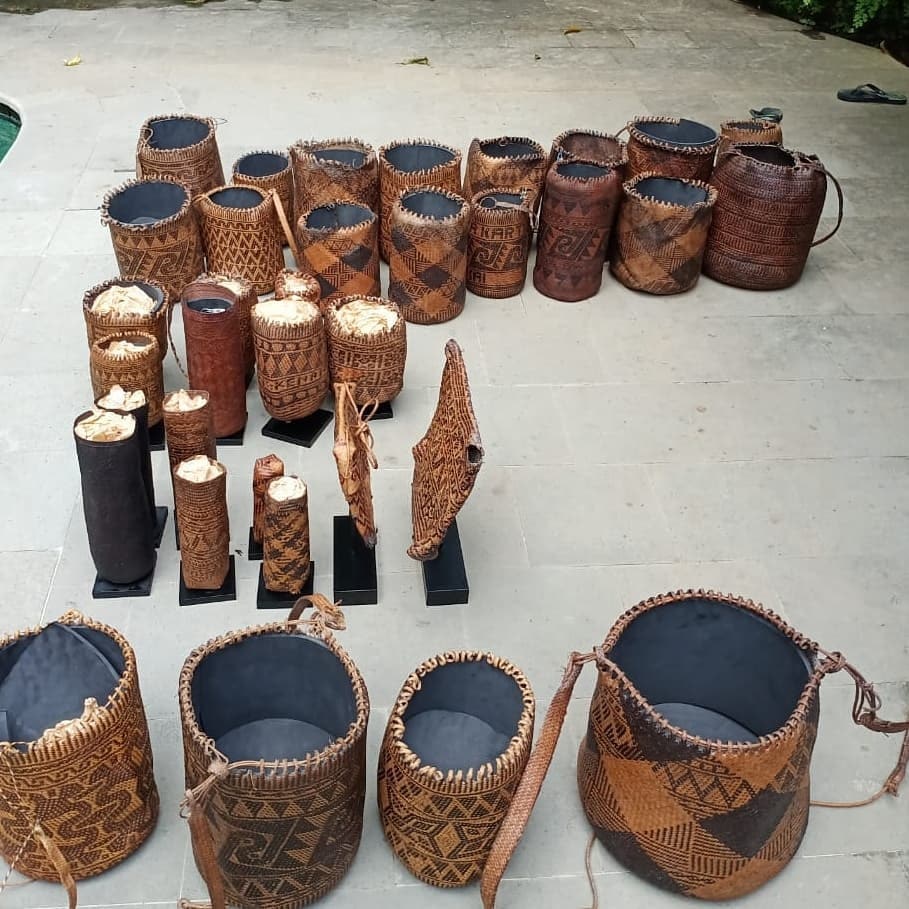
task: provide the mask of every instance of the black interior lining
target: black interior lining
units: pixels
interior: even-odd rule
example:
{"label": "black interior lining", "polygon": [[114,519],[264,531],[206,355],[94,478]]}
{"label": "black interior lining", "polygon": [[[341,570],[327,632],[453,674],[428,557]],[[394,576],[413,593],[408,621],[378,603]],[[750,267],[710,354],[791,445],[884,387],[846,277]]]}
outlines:
{"label": "black interior lining", "polygon": [[246,155],[237,162],[237,172],[249,177],[265,177],[279,174],[286,170],[289,165],[288,158],[284,155],[274,153],[260,152]]}
{"label": "black interior lining", "polygon": [[491,140],[481,143],[481,149],[486,156],[494,158],[512,158],[530,156],[539,157],[541,152],[531,143],[512,140]]}
{"label": "black interior lining", "polygon": [[635,187],[637,193],[641,196],[676,205],[688,207],[705,202],[709,195],[707,190],[679,179],[659,177],[649,177],[638,182]]}
{"label": "black interior lining", "polygon": [[583,162],[565,161],[557,163],[556,167],[557,171],[560,175],[585,180],[595,179],[603,176],[608,172],[607,168],[601,166]]}
{"label": "black interior lining", "polygon": [[151,134],[147,143],[153,148],[163,150],[173,150],[190,147],[204,140],[210,132],[209,124],[190,118],[178,117],[153,120],[149,125]]}
{"label": "black interior lining", "polygon": [[124,188],[115,194],[108,203],[108,214],[113,220],[125,224],[143,223],[147,224],[156,222],[176,215],[187,201],[187,192],[181,185],[162,181],[143,181]]}
{"label": "black interior lining", "polygon": [[678,122],[647,121],[637,123],[636,128],[642,133],[652,138],[681,147],[690,146],[709,145],[717,140],[717,132],[708,126],[688,119],[683,119]]}
{"label": "black interior lining", "polygon": [[339,203],[321,206],[312,210],[307,217],[306,222],[307,227],[314,230],[336,230],[340,228],[353,227],[375,219],[374,213],[366,207],[352,203]]}
{"label": "black interior lining", "polygon": [[401,172],[410,173],[429,170],[450,162],[455,158],[455,154],[450,150],[430,145],[420,144],[407,144],[386,149],[385,156],[388,162],[396,169]]}
{"label": "black interior lining", "polygon": [[760,162],[783,167],[795,167],[795,159],[791,154],[778,145],[766,144],[738,144],[734,146],[744,155]]}
{"label": "black interior lining", "polygon": [[515,193],[500,192],[485,194],[480,200],[479,205],[484,208],[493,209],[501,207],[506,208],[513,206],[520,206],[524,200],[522,195]]}
{"label": "black interior lining", "polygon": [[247,187],[227,187],[211,193],[209,197],[210,201],[223,207],[235,209],[253,209],[263,202],[264,196],[259,190]]}
{"label": "black interior lining", "polygon": [[405,210],[437,220],[443,220],[457,215],[461,208],[459,202],[439,192],[428,190],[418,190],[404,194],[401,201]]}
{"label": "black interior lining", "polygon": [[221,297],[204,297],[186,301],[186,306],[195,312],[203,314],[215,314],[224,312],[230,309],[234,302]]}

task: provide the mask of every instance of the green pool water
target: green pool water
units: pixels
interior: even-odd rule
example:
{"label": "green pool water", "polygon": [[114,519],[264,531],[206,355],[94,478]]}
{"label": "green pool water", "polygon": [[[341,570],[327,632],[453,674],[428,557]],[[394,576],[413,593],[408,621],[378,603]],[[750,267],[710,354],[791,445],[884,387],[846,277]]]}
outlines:
{"label": "green pool water", "polygon": [[5,104],[0,103],[0,160],[1,162],[15,140],[19,132],[21,126],[21,122],[18,114]]}

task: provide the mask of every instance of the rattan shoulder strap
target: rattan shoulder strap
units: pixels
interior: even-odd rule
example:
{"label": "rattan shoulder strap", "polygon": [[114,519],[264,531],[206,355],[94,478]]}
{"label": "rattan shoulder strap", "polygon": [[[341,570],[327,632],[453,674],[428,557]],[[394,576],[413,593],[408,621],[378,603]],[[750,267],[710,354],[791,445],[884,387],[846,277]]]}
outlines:
{"label": "rattan shoulder strap", "polygon": [[270,192],[272,196],[276,212],[283,231],[294,260],[294,268],[300,271],[300,254],[293,231],[289,223],[279,196],[273,188]]}

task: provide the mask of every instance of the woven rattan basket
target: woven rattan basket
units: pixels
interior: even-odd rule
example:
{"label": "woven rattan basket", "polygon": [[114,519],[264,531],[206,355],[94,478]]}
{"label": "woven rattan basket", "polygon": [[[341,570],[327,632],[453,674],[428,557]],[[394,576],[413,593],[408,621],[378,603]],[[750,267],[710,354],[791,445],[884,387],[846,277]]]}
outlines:
{"label": "woven rattan basket", "polygon": [[173,473],[174,492],[181,556],[181,577],[188,590],[218,590],[224,583],[230,567],[230,533],[226,494],[227,486],[227,468],[213,459],[205,457],[205,461],[219,470],[216,476],[203,481],[192,481],[181,476],[179,469],[189,461],[179,463]]}
{"label": "woven rattan basket", "polygon": [[627,149],[625,143],[616,136],[598,131],[590,130],[571,129],[559,134],[553,141],[549,161],[550,166],[557,160],[580,160],[614,168],[622,175],[627,164]]}
{"label": "woven rattan basket", "polygon": [[312,572],[312,564],[310,554],[310,534],[307,486],[301,483],[301,493],[295,498],[280,499],[275,496],[276,485],[282,477],[270,482],[264,496],[263,577],[266,590],[298,595],[302,592]]}
{"label": "woven rattan basket", "polygon": [[285,466],[283,461],[275,454],[269,454],[256,459],[253,470],[252,486],[253,502],[253,517],[252,530],[253,538],[257,543],[261,544],[264,538],[265,530],[265,494],[268,486],[272,480],[284,475]]}
{"label": "woven rattan basket", "polygon": [[626,180],[647,172],[674,178],[709,181],[719,140],[716,131],[710,127],[690,120],[664,117],[640,117],[630,122],[627,127],[629,136],[627,147],[628,163],[625,174]]}
{"label": "woven rattan basket", "polygon": [[514,192],[525,190],[530,193],[530,203],[533,210],[537,208],[548,164],[548,157],[540,144],[529,138],[507,136],[482,140],[474,139],[469,147],[463,186],[463,196],[471,200],[477,193],[498,188]]}
{"label": "woven rattan basket", "polygon": [[[83,297],[83,314],[85,322],[89,349],[97,338],[119,331],[141,331],[154,335],[159,345],[159,355],[163,361],[168,348],[168,327],[170,319],[170,298],[163,286],[153,281],[131,278],[117,278],[103,282],[86,291]],[[92,307],[96,299],[105,291],[113,287],[128,287],[135,286],[152,298],[154,305],[150,313],[146,315],[92,312]]]}
{"label": "woven rattan basket", "polygon": [[[142,390],[148,403],[149,411],[149,426],[155,426],[162,420],[163,374],[158,342],[154,336],[146,332],[128,331],[112,333],[96,339],[92,345],[90,355],[90,368],[94,399],[105,396],[115,384],[129,390]],[[111,345],[118,341],[127,341],[142,349],[120,355],[112,352]]]}
{"label": "woven rattan basket", "polygon": [[286,215],[294,222],[293,174],[288,151],[256,151],[245,154],[234,162],[232,173],[232,184],[247,186],[259,189],[264,195],[273,189],[278,195]]}
{"label": "woven rattan basket", "polygon": [[472,212],[469,235],[466,286],[470,292],[485,298],[508,298],[520,293],[526,279],[528,253],[532,235],[530,197],[527,191],[515,193],[500,189],[479,192],[472,200]]}
{"label": "woven rattan basket", "polygon": [[[325,895],[341,881],[356,855],[361,836],[366,785],[366,737],[370,701],[361,674],[329,629],[344,628],[343,615],[319,595],[299,601],[287,621],[226,634],[196,649],[184,663],[179,686],[186,778],[189,789],[186,805],[196,863],[208,885],[214,909],[223,909],[224,903],[243,909],[298,909]],[[312,619],[300,621],[302,610],[311,602],[318,608]]]}
{"label": "woven rattan basket", "polygon": [[275,299],[282,299],[296,297],[315,303],[320,303],[320,288],[319,283],[314,276],[302,271],[287,269],[283,269],[276,278],[275,291]]}
{"label": "woven rattan basket", "polygon": [[522,672],[510,662],[490,653],[460,651],[443,653],[421,664],[405,682],[391,712],[378,763],[378,805],[385,834],[398,859],[420,880],[439,887],[460,887],[480,876],[497,833],[521,779],[532,745],[535,704],[531,687]]}
{"label": "woven rattan basket", "polygon": [[202,274],[197,278],[197,282],[205,282],[217,284],[226,289],[236,296],[238,309],[244,366],[247,382],[251,380],[255,366],[255,354],[251,331],[251,315],[252,307],[257,303],[259,298],[255,288],[251,282],[244,277],[219,274]]}
{"label": "woven rattan basket", "polygon": [[724,121],[721,125],[721,131],[718,152],[718,160],[733,144],[765,144],[782,145],[783,139],[782,129],[779,123],[773,121],[760,119]]}
{"label": "woven rattan basket", "polygon": [[[0,853],[7,865],[30,878],[66,883],[69,877],[79,880],[100,874],[129,857],[153,832],[160,804],[153,774],[152,749],[138,679],[134,650],[116,629],[103,625],[72,611],[43,629],[31,629],[0,639],[0,703],[3,705],[5,729],[0,737]],[[78,718],[64,730],[44,731],[58,722]],[[70,904],[75,907],[75,884],[69,879]],[[86,707],[84,699],[93,697],[96,707]]]}
{"label": "woven rattan basket", "polygon": [[182,461],[198,455],[204,455],[214,460],[217,456],[216,439],[213,426],[209,395],[208,391],[191,389],[187,393],[195,399],[201,398],[205,403],[195,409],[182,411],[177,408],[176,399],[179,393],[172,393],[165,395],[162,407],[169,466],[169,473],[173,483],[173,469]]}
{"label": "woven rattan basket", "polygon": [[195,197],[225,183],[215,134],[216,122],[212,119],[189,115],[163,115],[147,119],[140,130],[136,158],[136,172],[139,179],[171,178],[183,184]]}
{"label": "woven rattan basket", "polygon": [[337,200],[353,202],[364,206],[375,212],[379,210],[379,183],[377,159],[373,147],[355,138],[302,141],[294,144],[290,149],[294,183],[295,210],[301,214],[319,206]]}
{"label": "woven rattan basket", "polygon": [[139,280],[154,282],[163,287],[174,301],[178,299],[183,287],[204,270],[202,241],[197,218],[187,189],[174,181],[159,180],[128,181],[106,195],[101,206],[101,220],[109,229],[120,273]]}

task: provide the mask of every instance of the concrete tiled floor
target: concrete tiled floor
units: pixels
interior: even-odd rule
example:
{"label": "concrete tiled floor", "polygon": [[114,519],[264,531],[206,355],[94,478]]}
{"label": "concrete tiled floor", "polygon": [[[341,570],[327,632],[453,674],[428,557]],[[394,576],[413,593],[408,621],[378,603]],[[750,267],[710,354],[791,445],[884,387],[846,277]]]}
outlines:
{"label": "concrete tiled floor", "polygon": [[[909,710],[906,538],[909,531],[909,267],[906,263],[909,111],[838,103],[835,89],[868,81],[906,92],[909,72],[875,50],[834,39],[811,41],[792,24],[725,0],[559,3],[538,0],[252,3],[231,0],[211,6],[0,17],[0,93],[24,110],[25,130],[0,169],[0,497],[0,626],[9,631],[78,607],[123,629],[137,649],[163,799],[162,820],[151,841],[124,865],[79,888],[83,905],[170,905],[178,896],[203,897],[177,811],[182,782],[175,688],[180,663],[193,647],[217,633],[261,620],[254,607],[256,566],[239,557],[237,603],[181,610],[176,603],[177,559],[169,526],[150,600],[95,603],[69,422],[90,396],[80,303],[84,289],[116,272],[97,208],[103,193],[129,176],[138,126],[147,115],[185,109],[226,119],[217,134],[226,166],[248,149],[288,144],[299,137],[357,134],[372,142],[423,134],[466,147],[473,135],[529,134],[546,143],[565,127],[616,129],[637,112],[674,113],[718,121],[766,104],[784,108],[787,145],[818,154],[843,179],[848,217],[839,235],[813,252],[802,282],[788,291],[763,294],[730,289],[706,279],[682,298],[651,298],[626,291],[607,276],[598,298],[575,306],[546,300],[529,286],[518,299],[499,302],[470,299],[464,315],[447,326],[411,328],[406,389],[393,422],[375,425],[381,603],[350,609],[344,641],[362,668],[372,697],[371,767],[391,702],[408,671],[435,651],[464,646],[494,649],[526,668],[544,709],[568,651],[600,641],[616,615],[639,599],[672,587],[703,586],[739,592],[771,605],[829,648],[841,648],[880,685],[888,716]],[[460,523],[472,584],[470,606],[429,611],[422,605],[418,570],[408,557],[410,448],[430,419],[447,337],[460,339],[470,372],[488,460]],[[797,861],[744,905],[899,906],[909,902],[909,817],[903,797],[848,814],[816,809]],[[573,764],[593,681],[583,677],[547,785],[501,892],[502,907],[585,905],[583,854],[587,831],[575,794]],[[852,727],[845,679],[826,683],[813,783],[820,798],[858,798],[874,790],[895,759],[895,743]],[[363,845],[347,881],[323,902],[327,906],[478,906],[477,890],[438,893],[416,883],[394,860],[379,831],[371,777]],[[327,433],[310,452],[277,445],[283,458],[309,482],[318,589],[330,590],[330,519],[342,510]],[[252,390],[247,445],[226,451],[234,547],[243,551],[250,517],[252,459],[275,447],[257,435],[265,413]],[[607,904],[676,905],[596,851],[595,868]],[[32,883],[3,893],[1,905],[29,909],[62,905],[60,888]],[[163,454],[156,454],[158,500],[171,504]],[[431,67],[399,66],[401,59],[424,53]],[[167,387],[179,387],[179,372],[167,361]],[[61,66],[79,52],[82,66]]]}

